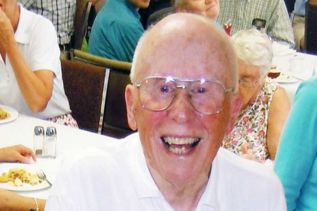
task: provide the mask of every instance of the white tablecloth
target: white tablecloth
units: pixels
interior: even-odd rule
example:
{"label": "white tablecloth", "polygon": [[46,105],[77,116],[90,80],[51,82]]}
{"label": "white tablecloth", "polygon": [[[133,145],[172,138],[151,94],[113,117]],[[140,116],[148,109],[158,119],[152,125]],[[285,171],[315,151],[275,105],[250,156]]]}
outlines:
{"label": "white tablecloth", "polygon": [[[20,116],[13,122],[8,123],[4,124],[0,124],[0,130],[1,138],[0,147],[10,146],[17,144],[22,144],[31,148],[33,147],[33,130],[35,125],[41,125],[45,127],[50,126],[55,126],[57,130],[57,158],[53,159],[45,158],[39,158],[36,163],[31,165],[35,165],[40,168],[46,173],[49,180],[54,184],[55,177],[59,169],[62,158],[66,155],[73,155],[84,149],[91,147],[103,147],[113,143],[119,141],[118,139],[113,139],[113,138],[93,133],[56,124],[38,119],[22,115],[18,115]],[[49,189],[27,192],[18,192],[22,195],[47,199],[50,189]]]}
{"label": "white tablecloth", "polygon": [[286,82],[287,81],[282,82],[277,79],[278,83],[284,88],[285,88],[292,103],[293,102],[294,96],[299,85],[303,81],[307,80],[313,76],[317,74],[317,56],[297,52],[287,47],[277,43],[273,43],[273,66],[276,66],[276,69],[288,75],[294,76],[297,80]]}

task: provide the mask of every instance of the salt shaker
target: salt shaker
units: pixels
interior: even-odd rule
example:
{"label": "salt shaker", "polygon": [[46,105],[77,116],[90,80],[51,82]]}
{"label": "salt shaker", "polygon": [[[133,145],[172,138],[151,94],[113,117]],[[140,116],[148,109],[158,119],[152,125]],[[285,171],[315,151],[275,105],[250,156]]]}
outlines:
{"label": "salt shaker", "polygon": [[45,132],[44,127],[40,126],[36,126],[34,127],[33,142],[33,148],[36,155],[37,156],[42,156],[43,142],[44,142]]}
{"label": "salt shaker", "polygon": [[43,156],[46,157],[51,158],[55,158],[56,156],[56,151],[57,139],[57,135],[56,128],[54,127],[48,127],[46,128],[46,132],[45,139],[43,145]]}

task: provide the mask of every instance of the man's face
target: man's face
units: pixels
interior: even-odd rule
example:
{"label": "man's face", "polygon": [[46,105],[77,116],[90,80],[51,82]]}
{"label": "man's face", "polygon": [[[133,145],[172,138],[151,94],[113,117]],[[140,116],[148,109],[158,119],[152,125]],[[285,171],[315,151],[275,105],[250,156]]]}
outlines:
{"label": "man's face", "polygon": [[[151,111],[144,108],[141,104],[139,96],[139,90],[134,86],[128,86],[126,90],[126,95],[129,123],[134,129],[138,129],[147,162],[152,174],[157,175],[162,179],[170,182],[183,184],[193,182],[205,175],[209,173],[212,161],[217,152],[230,120],[230,111],[231,94],[227,93],[225,97],[221,112],[219,114],[205,115],[195,110],[189,101],[189,97],[184,90],[179,90],[177,95],[172,104],[167,110],[161,111]],[[169,76],[191,80],[204,78],[210,80],[218,80],[228,88],[228,84],[225,81],[224,71],[229,68],[227,64],[225,56],[214,49],[216,47],[204,43],[207,37],[202,36],[201,42],[193,42],[190,35],[187,39],[178,39],[178,34],[173,34],[169,41],[161,44],[160,47],[150,47],[145,51],[144,55],[139,57],[142,61],[135,67],[139,69],[136,78],[136,82],[140,82],[145,78],[151,76]]]}
{"label": "man's face", "polygon": [[216,20],[219,14],[220,7],[219,6],[219,0],[205,0],[206,6],[206,16],[214,20]]}
{"label": "man's face", "polygon": [[206,9],[205,0],[184,0],[183,3],[179,9],[179,12],[188,12],[197,14],[201,15],[205,15],[206,13]]}
{"label": "man's face", "polygon": [[127,0],[136,7],[141,9],[145,9],[149,6],[150,0]]}

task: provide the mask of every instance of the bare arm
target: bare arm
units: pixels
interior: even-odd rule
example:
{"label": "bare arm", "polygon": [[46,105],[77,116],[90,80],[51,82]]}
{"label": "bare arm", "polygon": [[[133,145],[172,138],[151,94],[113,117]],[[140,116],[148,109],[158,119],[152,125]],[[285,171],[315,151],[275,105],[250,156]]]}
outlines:
{"label": "bare arm", "polygon": [[[34,198],[26,197],[16,194],[16,193],[5,190],[0,189],[0,210],[22,211],[27,211],[32,210],[30,209],[36,210],[37,206]],[[45,200],[41,199],[36,199],[38,206],[40,211],[43,211],[45,206]]]}
{"label": "bare arm", "polygon": [[14,36],[14,31],[10,22],[10,21],[4,12],[0,8],[0,48],[5,55],[2,56],[7,55],[13,68],[18,85],[23,96],[30,109],[34,112],[38,112],[44,110],[48,102],[51,97],[53,88],[53,79],[54,75],[52,71],[46,70],[40,70],[33,72],[27,63],[16,43]]}
{"label": "bare arm", "polygon": [[271,159],[274,160],[279,142],[280,136],[282,131],[290,109],[290,102],[286,92],[284,89],[279,87],[274,94],[271,105],[270,105],[268,121],[267,142],[268,149],[269,153]]}

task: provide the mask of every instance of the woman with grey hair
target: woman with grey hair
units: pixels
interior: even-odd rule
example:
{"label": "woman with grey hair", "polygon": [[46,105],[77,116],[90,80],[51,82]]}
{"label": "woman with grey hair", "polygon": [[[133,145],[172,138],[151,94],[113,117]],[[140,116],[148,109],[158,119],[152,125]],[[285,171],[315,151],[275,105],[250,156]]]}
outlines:
{"label": "woman with grey hair", "polygon": [[235,153],[243,156],[247,158],[263,162],[267,159],[274,160],[281,132],[288,114],[290,107],[289,100],[286,91],[267,77],[268,72],[271,66],[273,54],[271,41],[267,35],[255,29],[249,29],[240,31],[233,35],[231,39],[238,57],[239,71],[239,91],[241,98],[241,110],[232,131],[226,136],[223,142],[223,147]]}

